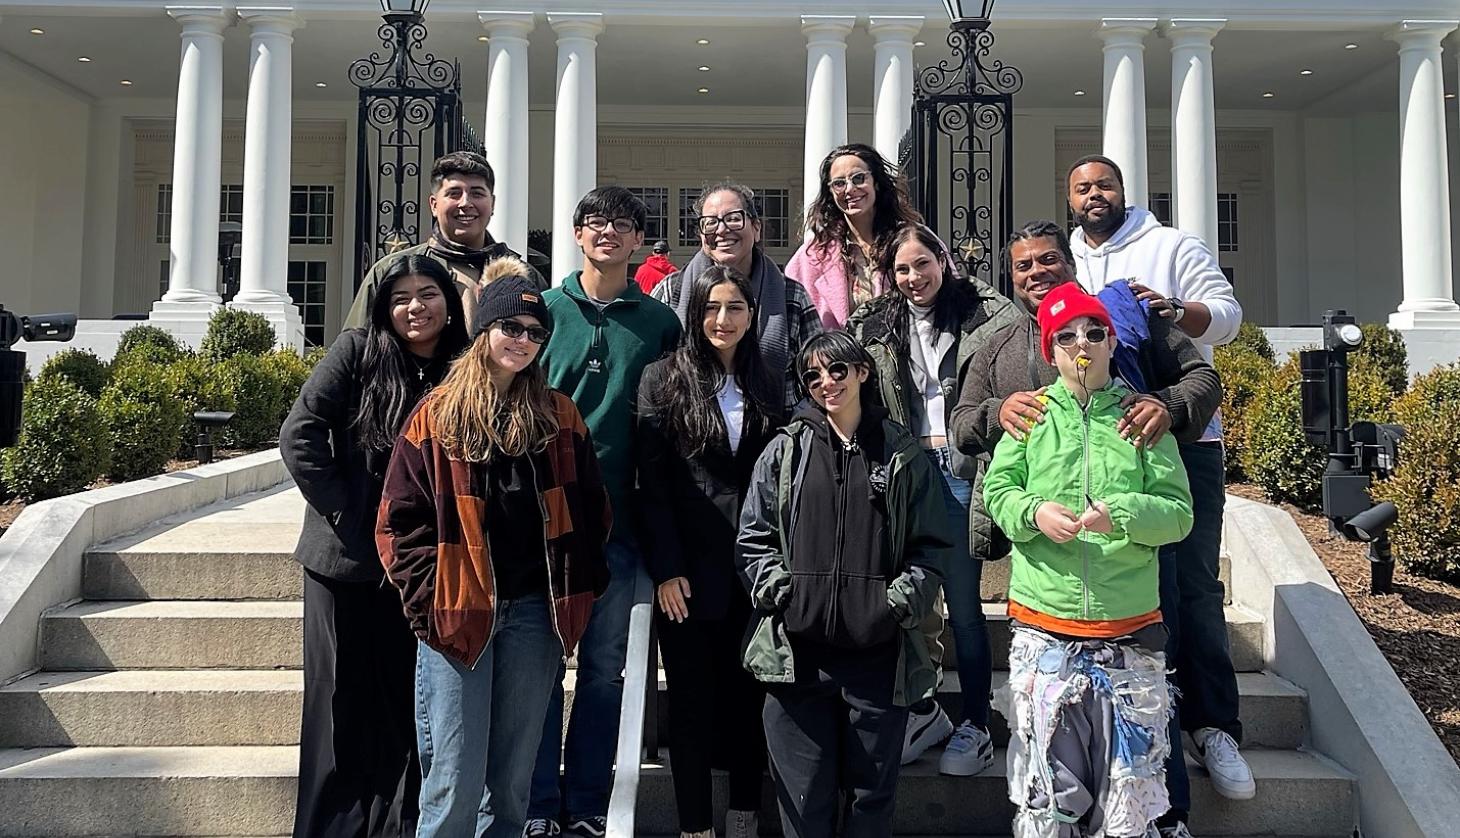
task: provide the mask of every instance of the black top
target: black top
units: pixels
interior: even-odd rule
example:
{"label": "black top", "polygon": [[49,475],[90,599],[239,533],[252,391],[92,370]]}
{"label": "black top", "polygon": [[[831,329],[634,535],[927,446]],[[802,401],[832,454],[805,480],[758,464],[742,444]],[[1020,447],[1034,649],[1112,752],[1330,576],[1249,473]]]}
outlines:
{"label": "black top", "polygon": [[528,455],[514,457],[496,456],[485,465],[486,533],[498,600],[510,600],[548,592],[547,560],[542,511],[535,476],[547,467],[541,455]]}

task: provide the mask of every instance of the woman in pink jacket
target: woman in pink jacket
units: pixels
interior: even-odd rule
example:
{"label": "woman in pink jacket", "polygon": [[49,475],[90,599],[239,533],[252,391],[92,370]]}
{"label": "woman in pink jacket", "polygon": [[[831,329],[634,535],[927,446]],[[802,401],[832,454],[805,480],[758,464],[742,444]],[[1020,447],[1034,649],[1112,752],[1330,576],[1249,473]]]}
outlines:
{"label": "woman in pink jacket", "polygon": [[912,207],[904,186],[893,177],[891,165],[873,148],[859,142],[833,148],[820,165],[820,189],[807,214],[806,227],[809,237],[785,267],[785,276],[798,280],[806,289],[827,330],[840,329],[857,306],[887,290],[889,281],[876,270],[876,255],[881,244],[901,225],[921,222],[921,215]]}

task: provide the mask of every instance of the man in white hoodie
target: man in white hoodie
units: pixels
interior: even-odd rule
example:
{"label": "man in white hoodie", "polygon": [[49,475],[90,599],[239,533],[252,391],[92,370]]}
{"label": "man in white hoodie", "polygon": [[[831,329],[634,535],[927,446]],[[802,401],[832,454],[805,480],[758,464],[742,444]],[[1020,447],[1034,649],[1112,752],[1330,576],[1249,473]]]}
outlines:
{"label": "man in white hoodie", "polygon": [[[1182,728],[1190,733],[1196,755],[1205,765],[1218,792],[1232,799],[1250,799],[1255,793],[1255,779],[1237,747],[1243,731],[1238,715],[1238,692],[1228,644],[1223,604],[1225,591],[1218,574],[1225,491],[1220,416],[1216,414],[1199,441],[1179,446],[1193,492],[1195,525],[1185,541],[1161,549],[1162,604],[1166,625],[1172,630],[1166,656],[1174,663]],[[1212,251],[1199,237],[1163,225],[1146,209],[1126,204],[1120,167],[1104,156],[1092,155],[1076,161],[1067,177],[1068,203],[1080,228],[1070,237],[1078,281],[1092,294],[1115,280],[1127,280],[1153,314],[1167,318],[1189,335],[1208,362],[1212,361],[1212,347],[1233,341],[1241,324],[1242,310]],[[1173,821],[1186,819],[1173,794]],[[1163,820],[1163,834],[1183,834]]]}

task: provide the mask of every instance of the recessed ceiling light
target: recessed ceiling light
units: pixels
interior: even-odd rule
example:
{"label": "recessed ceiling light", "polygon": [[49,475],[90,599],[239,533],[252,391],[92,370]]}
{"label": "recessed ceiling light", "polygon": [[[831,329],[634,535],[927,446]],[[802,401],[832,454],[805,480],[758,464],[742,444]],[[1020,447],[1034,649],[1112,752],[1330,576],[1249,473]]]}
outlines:
{"label": "recessed ceiling light", "polygon": [[701,72],[708,72],[712,69],[707,65],[700,65],[697,69]]}
{"label": "recessed ceiling light", "polygon": [[709,45],[711,42],[707,39],[700,38],[695,42],[699,45]]}
{"label": "recessed ceiling light", "polygon": [[926,42],[920,40],[914,42],[914,47],[922,47],[926,46]]}
{"label": "recessed ceiling light", "polygon": [[480,42],[489,42],[489,37],[484,35],[482,36],[478,36],[477,39]]}
{"label": "recessed ceiling light", "polygon": [[1262,98],[1275,98],[1275,93],[1270,91],[1262,93]]}
{"label": "recessed ceiling light", "polygon": [[316,88],[326,88],[328,83],[323,82],[316,82],[315,85]]}
{"label": "recessed ceiling light", "polygon": [[1343,46],[1347,50],[1354,50],[1359,48],[1359,45],[1355,43],[1348,43]]}
{"label": "recessed ceiling light", "polygon": [[1075,90],[1073,95],[1078,97],[1086,95],[1086,91],[1082,90]]}
{"label": "recessed ceiling light", "polygon": [[89,63],[93,60],[89,57],[85,56],[79,56],[77,59],[78,62],[85,63]]}
{"label": "recessed ceiling light", "polygon": [[1300,70],[1300,76],[1309,76],[1313,75],[1314,71],[1310,69],[1305,68],[1305,69]]}
{"label": "recessed ceiling light", "polygon": [[41,28],[31,28],[30,33],[34,35],[43,35],[45,32],[45,30]]}
{"label": "recessed ceiling light", "polygon": [[128,79],[122,79],[119,83],[123,86],[132,86],[133,82]]}
{"label": "recessed ceiling light", "polygon": [[711,91],[706,87],[701,87],[696,91],[700,94],[707,94]]}

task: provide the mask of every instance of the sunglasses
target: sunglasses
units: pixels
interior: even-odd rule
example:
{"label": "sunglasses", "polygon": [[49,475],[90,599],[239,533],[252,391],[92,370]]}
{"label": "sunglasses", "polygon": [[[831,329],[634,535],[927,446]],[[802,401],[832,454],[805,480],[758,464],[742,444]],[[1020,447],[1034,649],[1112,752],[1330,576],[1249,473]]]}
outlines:
{"label": "sunglasses", "polygon": [[824,376],[829,376],[833,382],[840,382],[846,379],[850,371],[850,365],[845,362],[838,361],[825,366],[824,371],[820,368],[807,369],[802,375],[802,383],[808,392],[814,392],[821,388]]}
{"label": "sunglasses", "polygon": [[831,190],[836,193],[841,193],[846,191],[849,186],[855,188],[860,188],[866,185],[872,178],[871,173],[866,171],[857,171],[847,177],[840,177],[829,181],[828,185]]}
{"label": "sunglasses", "polygon": [[531,342],[539,345],[544,344],[549,340],[552,331],[539,325],[529,326],[512,319],[503,319],[496,321],[496,325],[504,336],[514,340],[519,339],[525,334]]}
{"label": "sunglasses", "polygon": [[[1096,326],[1083,331],[1083,336],[1088,344],[1097,344],[1104,343],[1108,336],[1108,330],[1103,327]],[[1081,334],[1071,331],[1064,331],[1056,334],[1055,342],[1058,346],[1067,348],[1075,346]]]}

